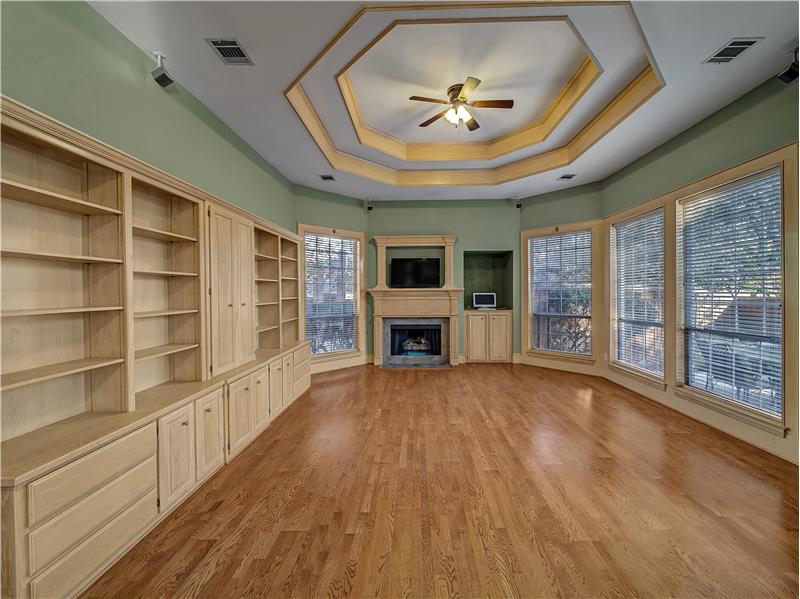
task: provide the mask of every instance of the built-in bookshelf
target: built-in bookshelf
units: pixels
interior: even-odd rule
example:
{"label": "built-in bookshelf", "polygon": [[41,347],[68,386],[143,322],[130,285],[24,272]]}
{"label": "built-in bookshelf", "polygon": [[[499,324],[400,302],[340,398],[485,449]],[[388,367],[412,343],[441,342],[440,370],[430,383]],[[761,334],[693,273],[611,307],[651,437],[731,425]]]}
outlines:
{"label": "built-in bookshelf", "polygon": [[131,221],[133,260],[133,307],[134,385],[137,392],[175,381],[194,381],[202,379],[201,275],[203,270],[201,243],[201,203],[175,194],[144,182],[133,179]]}
{"label": "built-in bookshelf", "polygon": [[122,177],[121,172],[3,127],[2,134],[2,175],[1,190],[2,244],[2,373],[0,377],[3,441],[67,418],[91,411],[118,412],[131,410],[125,374],[126,369]]}
{"label": "built-in bookshelf", "polygon": [[286,238],[280,238],[280,275],[281,297],[280,313],[281,323],[281,337],[283,345],[297,341],[300,337],[299,330],[299,309],[300,304],[299,291],[301,289],[299,277],[299,245],[296,241]]}
{"label": "built-in bookshelf", "polygon": [[280,254],[280,237],[273,232],[256,226],[254,230],[255,240],[254,244],[255,252],[256,294],[256,317],[255,321],[257,341],[257,349],[275,349],[281,347],[280,332],[280,270],[279,266]]}

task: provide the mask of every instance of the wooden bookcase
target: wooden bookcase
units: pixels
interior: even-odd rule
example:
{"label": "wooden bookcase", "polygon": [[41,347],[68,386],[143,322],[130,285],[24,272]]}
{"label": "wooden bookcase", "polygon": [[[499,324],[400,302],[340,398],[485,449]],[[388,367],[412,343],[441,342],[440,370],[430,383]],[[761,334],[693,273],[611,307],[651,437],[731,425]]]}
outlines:
{"label": "wooden bookcase", "polygon": [[300,337],[300,292],[301,287],[299,261],[299,245],[296,241],[281,237],[280,242],[280,286],[281,298],[280,309],[281,331],[281,344],[286,345],[296,342]]}
{"label": "wooden bookcase", "polygon": [[123,192],[122,173],[57,147],[3,128],[2,133],[2,377],[2,439],[9,439],[49,424],[87,412],[122,412],[132,410],[125,373],[126,350]]}
{"label": "wooden bookcase", "polygon": [[254,230],[255,266],[256,279],[255,290],[257,349],[276,349],[281,347],[280,330],[280,253],[279,249],[281,238],[276,234],[268,230],[256,226]]}
{"label": "wooden bookcase", "polygon": [[203,268],[201,242],[202,202],[189,199],[134,179],[131,186],[131,207],[133,263],[133,305],[134,383],[136,393],[172,381],[197,381],[203,378],[201,303]]}

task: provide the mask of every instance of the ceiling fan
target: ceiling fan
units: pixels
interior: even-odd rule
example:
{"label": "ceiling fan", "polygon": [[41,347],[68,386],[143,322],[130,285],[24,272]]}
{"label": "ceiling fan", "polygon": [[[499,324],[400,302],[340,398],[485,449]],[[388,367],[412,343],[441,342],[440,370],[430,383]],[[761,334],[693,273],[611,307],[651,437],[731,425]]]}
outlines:
{"label": "ceiling fan", "polygon": [[469,97],[482,81],[473,77],[467,77],[464,83],[451,85],[446,92],[449,100],[444,100],[419,96],[410,96],[410,100],[448,105],[449,107],[420,124],[419,127],[426,127],[443,117],[452,124],[457,125],[461,122],[465,123],[469,131],[473,131],[481,127],[473,115],[467,110],[468,106],[474,108],[494,108],[511,109],[514,104],[514,100],[479,100],[468,102]]}

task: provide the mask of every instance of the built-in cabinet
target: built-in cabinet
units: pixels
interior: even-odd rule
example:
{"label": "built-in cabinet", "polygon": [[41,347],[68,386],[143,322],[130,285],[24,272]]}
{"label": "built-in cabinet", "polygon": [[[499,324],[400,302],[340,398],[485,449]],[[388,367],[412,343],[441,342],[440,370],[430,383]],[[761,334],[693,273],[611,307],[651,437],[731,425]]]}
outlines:
{"label": "built-in cabinet", "polygon": [[309,346],[301,340],[302,270],[300,237],[233,207],[170,176],[7,99],[0,100],[3,115],[0,195],[2,278],[0,282],[2,340],[0,420],[2,472],[2,595],[11,598],[70,597],[79,593],[210,476],[257,437],[293,401],[309,388]]}
{"label": "built-in cabinet", "polygon": [[511,362],[513,353],[513,310],[495,310],[489,311],[465,310],[465,349],[467,362]]}

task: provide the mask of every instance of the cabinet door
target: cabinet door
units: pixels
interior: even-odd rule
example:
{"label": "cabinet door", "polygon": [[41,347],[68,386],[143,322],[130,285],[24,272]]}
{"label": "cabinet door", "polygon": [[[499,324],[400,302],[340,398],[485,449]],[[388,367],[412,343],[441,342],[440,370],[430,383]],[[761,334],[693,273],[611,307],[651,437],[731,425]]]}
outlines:
{"label": "cabinet door", "polygon": [[269,367],[265,367],[252,375],[252,385],[254,404],[254,426],[256,430],[260,430],[269,422],[270,408]]}
{"label": "cabinet door", "polygon": [[512,333],[511,320],[511,314],[504,313],[489,315],[489,360],[506,362],[511,361],[511,337]]}
{"label": "cabinet door", "polygon": [[224,428],[223,405],[223,392],[220,390],[208,396],[195,401],[196,445],[196,477],[198,481],[202,481],[224,464]]}
{"label": "cabinet door", "polygon": [[251,404],[250,377],[246,377],[228,385],[228,455],[233,456],[248,444],[253,427]]}
{"label": "cabinet door", "polygon": [[160,512],[166,510],[184,496],[193,488],[195,480],[195,456],[194,411],[193,406],[189,404],[163,417],[158,420],[158,460]]}
{"label": "cabinet door", "polygon": [[467,313],[466,318],[466,332],[467,330],[466,348],[467,360],[472,361],[487,361],[487,347],[488,327],[486,314]]}
{"label": "cabinet door", "polygon": [[233,246],[234,220],[228,213],[216,211],[211,207],[210,235],[211,315],[211,362],[214,376],[233,368],[236,364],[235,345],[236,315],[235,305],[236,297],[234,270],[234,250]]}
{"label": "cabinet door", "polygon": [[236,316],[235,337],[236,341],[235,356],[237,364],[242,364],[254,359],[255,335],[254,310],[254,282],[255,272],[253,246],[253,223],[242,219],[237,219],[234,225],[235,271],[237,300],[236,307]]}
{"label": "cabinet door", "polygon": [[282,410],[283,404],[283,362],[279,359],[269,364],[269,382],[270,390],[269,397],[270,407],[269,409],[270,419],[274,418]]}
{"label": "cabinet door", "polygon": [[283,385],[283,407],[287,406],[293,399],[294,380],[293,365],[293,357],[291,353],[283,358],[282,387]]}

